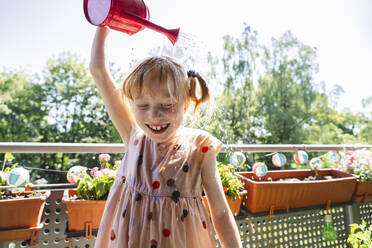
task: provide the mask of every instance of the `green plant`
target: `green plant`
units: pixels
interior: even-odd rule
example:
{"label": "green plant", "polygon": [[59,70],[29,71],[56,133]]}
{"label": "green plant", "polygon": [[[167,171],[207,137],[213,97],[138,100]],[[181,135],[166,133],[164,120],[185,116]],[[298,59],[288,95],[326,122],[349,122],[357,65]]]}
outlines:
{"label": "green plant", "polygon": [[228,164],[224,164],[220,162],[218,162],[218,169],[222,183],[223,189],[225,193],[226,196],[231,196],[234,200],[238,197],[240,197],[240,191],[242,190],[243,186],[242,182],[241,181],[234,173],[234,169],[232,165]]}
{"label": "green plant", "polygon": [[8,185],[7,184],[7,179],[10,171],[18,165],[18,163],[15,163],[6,167],[8,161],[11,162],[14,158],[14,156],[10,153],[5,153],[4,155],[4,159],[1,171],[0,172],[0,186]]}
{"label": "green plant", "polygon": [[97,166],[90,170],[90,175],[85,171],[81,173],[78,177],[77,185],[77,194],[80,199],[93,200],[107,200],[108,195],[116,176],[116,173],[121,162],[117,160],[113,166],[109,163],[110,157],[108,154],[102,154],[98,157],[100,164],[100,170]]}
{"label": "green plant", "polygon": [[353,248],[372,248],[372,236],[371,238],[372,232],[372,226],[371,224],[368,228],[366,225],[365,221],[363,219],[362,224],[351,224],[351,232],[347,240],[347,242],[353,245]]}

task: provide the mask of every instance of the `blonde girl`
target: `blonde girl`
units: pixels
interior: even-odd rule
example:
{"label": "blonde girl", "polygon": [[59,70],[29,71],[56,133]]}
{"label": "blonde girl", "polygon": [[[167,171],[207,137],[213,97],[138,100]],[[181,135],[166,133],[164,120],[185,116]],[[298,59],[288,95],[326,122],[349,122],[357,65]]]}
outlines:
{"label": "blonde girl", "polygon": [[[147,58],[134,69],[125,80],[122,88],[117,88],[106,66],[105,55],[105,42],[108,32],[108,28],[98,27],[92,47],[90,70],[111,119],[126,146],[126,151],[107,201],[94,247],[133,248],[185,248],[206,248],[215,246],[212,223],[223,247],[241,248],[240,238],[234,218],[226,202],[216,164],[216,155],[221,147],[221,143],[207,132],[183,126],[184,115],[189,108],[197,109],[199,105],[209,99],[209,91],[206,82],[199,74],[192,71],[187,72],[182,66],[170,57],[155,57]],[[211,210],[211,217],[207,212],[201,198],[202,188],[206,194]]]}

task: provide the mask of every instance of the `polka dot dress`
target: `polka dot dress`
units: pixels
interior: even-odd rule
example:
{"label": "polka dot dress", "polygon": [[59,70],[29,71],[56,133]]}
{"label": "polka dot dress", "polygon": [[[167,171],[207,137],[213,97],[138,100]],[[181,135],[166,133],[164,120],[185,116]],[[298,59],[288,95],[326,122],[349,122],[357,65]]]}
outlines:
{"label": "polka dot dress", "polygon": [[222,146],[220,142],[208,133],[197,129],[181,128],[169,143],[156,143],[151,140],[139,129],[132,130],[130,140],[126,154],[123,159],[115,181],[109,195],[101,222],[95,246],[101,248],[107,247],[114,248],[139,247],[160,248],[175,247],[180,248],[215,247],[211,223],[201,197],[202,186],[201,167],[203,157],[208,153],[217,153]]}

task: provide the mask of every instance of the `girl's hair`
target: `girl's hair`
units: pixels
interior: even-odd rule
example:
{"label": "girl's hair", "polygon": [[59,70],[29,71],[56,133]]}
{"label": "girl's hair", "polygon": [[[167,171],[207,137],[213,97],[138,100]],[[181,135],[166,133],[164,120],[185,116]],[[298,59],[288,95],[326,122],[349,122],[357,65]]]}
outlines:
{"label": "girl's hair", "polygon": [[151,83],[156,82],[168,84],[167,85],[170,97],[178,101],[186,101],[186,106],[189,106],[190,102],[194,104],[194,113],[200,104],[208,101],[210,97],[209,93],[209,89],[205,80],[200,74],[192,72],[187,73],[185,70],[175,59],[165,56],[147,58],[143,61],[128,75],[123,84],[123,94],[126,99],[133,101],[135,97],[140,97],[147,93],[154,94],[151,87]]}

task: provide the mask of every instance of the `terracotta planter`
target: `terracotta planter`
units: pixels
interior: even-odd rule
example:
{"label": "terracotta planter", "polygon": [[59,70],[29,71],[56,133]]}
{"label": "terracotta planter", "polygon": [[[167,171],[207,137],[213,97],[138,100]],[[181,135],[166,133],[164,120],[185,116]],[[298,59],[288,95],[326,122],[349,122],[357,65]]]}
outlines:
{"label": "terracotta planter", "polygon": [[104,200],[78,200],[70,199],[72,196],[77,195],[77,191],[74,188],[69,190],[65,190],[64,195],[62,201],[66,206],[68,213],[68,230],[73,232],[78,231],[87,231],[87,225],[89,225],[90,232],[92,229],[94,230],[99,228],[100,223],[106,201]]}
{"label": "terracotta planter", "polygon": [[[249,212],[254,213],[265,212],[277,210],[288,210],[291,208],[295,208],[311,206],[326,206],[333,203],[339,203],[351,201],[352,195],[355,189],[357,179],[353,175],[336,170],[324,169],[318,171],[318,175],[325,176],[330,175],[337,178],[328,180],[306,181],[275,181],[276,179],[285,178],[301,178],[315,175],[315,172],[311,170],[290,170],[270,171],[265,176],[260,179],[255,176],[252,172],[236,172],[242,178],[244,186],[248,193],[244,200],[244,206]],[[273,181],[268,180],[269,176]]]}
{"label": "terracotta planter", "polygon": [[[8,230],[26,228],[34,228],[39,226],[43,212],[45,204],[45,200],[50,196],[50,191],[37,191],[42,193],[42,195],[34,197],[16,199],[0,200],[0,230]],[[23,195],[29,194],[32,192],[20,192],[16,194]]]}
{"label": "terracotta planter", "polygon": [[352,200],[357,203],[363,202],[365,203],[369,201],[372,201],[372,182],[362,181],[358,180],[356,186],[355,191],[353,195]]}
{"label": "terracotta planter", "polygon": [[[231,211],[235,217],[236,216],[239,214],[240,209],[243,199],[247,192],[245,189],[244,191],[238,192],[240,193],[240,197],[237,197],[235,200],[231,197],[230,196],[226,196],[227,201]],[[209,214],[211,216],[208,202],[206,196],[203,196],[203,202],[206,207]]]}

